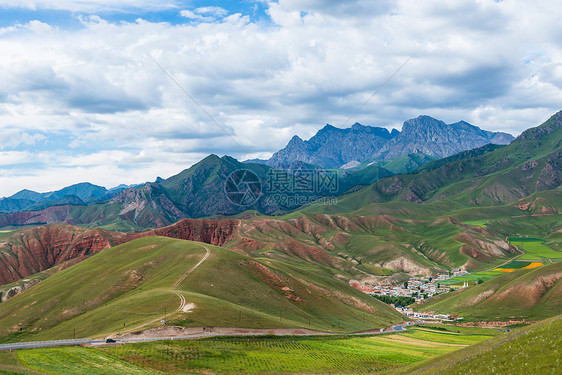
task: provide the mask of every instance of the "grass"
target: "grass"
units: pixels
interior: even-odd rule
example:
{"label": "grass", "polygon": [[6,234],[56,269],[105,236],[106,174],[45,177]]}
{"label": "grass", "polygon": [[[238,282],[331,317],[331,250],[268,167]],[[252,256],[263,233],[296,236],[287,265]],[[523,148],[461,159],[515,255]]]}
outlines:
{"label": "grass", "polygon": [[24,350],[18,351],[17,356],[22,366],[38,371],[49,373],[73,375],[94,374],[152,374],[152,372],[122,360],[102,351],[78,347],[69,347],[65,348],[49,348],[33,350]]}
{"label": "grass", "polygon": [[497,374],[559,374],[562,365],[561,361],[562,355],[562,316],[558,316],[526,327],[518,328],[510,332],[446,355],[433,358],[411,366],[394,371],[393,374],[429,374],[433,375]]}
{"label": "grass", "polygon": [[511,239],[511,243],[526,253],[518,259],[525,260],[562,260],[562,252],[556,251],[545,245],[543,239],[539,239],[529,238],[526,239],[518,238]]}
{"label": "grass", "polygon": [[[366,374],[395,369],[457,350],[463,347],[492,337],[497,331],[487,330],[488,335],[483,334],[481,329],[462,328],[462,333],[443,332],[417,328],[416,332],[367,337],[289,337],[219,338],[199,340],[181,340],[140,343],[105,347],[100,349],[75,347],[23,350],[17,352],[20,368],[59,374],[87,374],[110,373],[137,374],[165,373],[169,374],[200,373],[235,374],[279,373],[291,374],[295,373]],[[415,337],[417,331],[422,332],[424,337]]]}

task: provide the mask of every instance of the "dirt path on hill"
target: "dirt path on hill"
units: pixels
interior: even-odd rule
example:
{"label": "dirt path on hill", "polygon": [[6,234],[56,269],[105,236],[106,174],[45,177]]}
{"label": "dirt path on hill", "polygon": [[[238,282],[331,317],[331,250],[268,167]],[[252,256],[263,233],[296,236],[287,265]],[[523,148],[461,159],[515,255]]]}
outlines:
{"label": "dirt path on hill", "polygon": [[[186,305],[189,310],[190,306],[186,303],[186,299],[181,293],[180,291],[177,291],[178,286],[183,282],[188,275],[192,273],[202,264],[208,259],[210,255],[210,251],[208,247],[204,245],[200,244],[206,251],[206,253],[203,257],[197,264],[187,271],[171,286],[171,290],[179,297],[180,303],[178,307],[174,312],[186,312]],[[168,314],[159,317],[135,327],[124,330],[125,333],[130,332],[137,331],[148,325],[165,320]],[[116,334],[112,334],[107,337],[112,337],[116,336]]]}

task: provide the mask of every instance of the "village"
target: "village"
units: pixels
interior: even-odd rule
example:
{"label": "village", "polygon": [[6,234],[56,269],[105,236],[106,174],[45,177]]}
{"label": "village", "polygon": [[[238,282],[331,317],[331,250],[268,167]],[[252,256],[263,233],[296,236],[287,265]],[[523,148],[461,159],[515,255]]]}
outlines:
{"label": "village", "polygon": [[401,296],[414,298],[416,302],[421,302],[425,299],[430,298],[435,295],[448,292],[452,289],[456,289],[459,287],[453,287],[440,284],[442,281],[467,274],[467,271],[456,270],[451,274],[439,274],[435,277],[430,276],[416,277],[412,277],[407,281],[401,284],[394,286],[373,286],[367,293],[372,295],[383,296],[392,296],[397,297]]}
{"label": "village", "polygon": [[[416,303],[420,303],[424,300],[442,293],[446,293],[459,288],[458,286],[441,285],[441,282],[449,279],[467,274],[465,270],[456,270],[448,274],[439,274],[435,276],[411,277],[408,281],[396,286],[374,286],[371,290],[366,293],[380,297],[384,296],[395,297],[412,297]],[[444,314],[435,314],[431,312],[416,312],[411,307],[392,304],[390,305],[404,315],[410,318],[429,320],[438,320],[445,321],[462,320],[462,317],[455,315],[452,316]],[[464,282],[463,287],[468,286]]]}

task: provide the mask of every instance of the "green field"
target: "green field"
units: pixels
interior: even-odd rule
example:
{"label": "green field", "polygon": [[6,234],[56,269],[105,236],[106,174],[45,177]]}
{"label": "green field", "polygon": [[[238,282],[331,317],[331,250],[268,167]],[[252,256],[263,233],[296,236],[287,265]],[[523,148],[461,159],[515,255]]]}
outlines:
{"label": "green field", "polygon": [[477,226],[483,228],[485,228],[487,224],[487,220],[476,220],[472,221],[468,221],[464,222],[464,224],[469,225]]}
{"label": "green field", "polygon": [[220,338],[200,340],[178,340],[120,345],[96,349],[75,347],[22,350],[15,353],[0,355],[0,364],[21,370],[27,369],[54,374],[142,374],[165,373],[169,374],[198,373],[250,374],[261,373],[316,373],[365,374],[400,368],[494,337],[500,331],[468,328],[458,328],[463,332],[457,333],[457,326],[443,331],[420,327],[413,328],[411,332],[369,337],[288,337]]}
{"label": "green field", "polygon": [[510,243],[514,245],[526,253],[517,259],[524,260],[536,260],[540,261],[545,260],[552,260],[554,261],[562,259],[562,252],[556,251],[545,245],[543,239],[527,238],[510,238]]}
{"label": "green field", "polygon": [[433,358],[392,372],[394,374],[454,375],[477,374],[496,374],[500,375],[527,374],[555,375],[560,374],[562,353],[562,316],[558,315],[557,317],[528,326],[516,329],[510,332],[448,354]]}

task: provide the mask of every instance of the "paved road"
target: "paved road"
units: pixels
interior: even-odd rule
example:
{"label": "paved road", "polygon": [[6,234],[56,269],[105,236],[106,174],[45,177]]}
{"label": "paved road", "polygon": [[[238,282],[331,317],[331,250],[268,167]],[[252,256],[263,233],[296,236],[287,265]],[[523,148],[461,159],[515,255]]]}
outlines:
{"label": "paved road", "polygon": [[[0,344],[0,351],[57,346],[90,345],[102,345],[106,344],[106,340],[83,339],[76,339],[74,340],[60,340],[33,342],[27,342],[8,344]],[[176,340],[204,338],[221,336],[224,337],[232,336],[236,337],[243,336],[249,336],[258,337],[256,336],[272,335],[268,332],[256,333],[236,333],[228,334],[217,332],[208,332],[204,333],[194,334],[189,335],[164,337],[144,338],[115,339],[115,343],[127,343],[144,342],[164,340]],[[410,322],[403,324],[395,325],[381,331],[363,332],[345,334],[331,333],[325,332],[297,334],[291,333],[283,333],[275,334],[275,336],[339,336],[343,335],[350,336],[364,336],[406,331],[406,327],[417,324],[419,322]]]}

